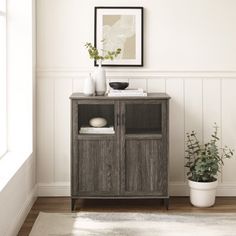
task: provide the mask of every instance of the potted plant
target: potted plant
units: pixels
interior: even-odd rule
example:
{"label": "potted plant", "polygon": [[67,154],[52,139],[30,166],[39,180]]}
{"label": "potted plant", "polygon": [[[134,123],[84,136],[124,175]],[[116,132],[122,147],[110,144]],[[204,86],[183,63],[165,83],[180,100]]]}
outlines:
{"label": "potted plant", "polygon": [[87,42],[85,45],[88,51],[90,59],[93,59],[98,61],[99,63],[99,68],[95,70],[94,74],[93,75],[95,82],[95,90],[97,95],[104,95],[106,91],[106,74],[104,68],[102,68],[102,61],[105,60],[112,60],[118,56],[121,52],[121,49],[119,48],[113,51],[105,50],[100,50],[101,53],[99,53],[99,50],[90,43]]}
{"label": "potted plant", "polygon": [[234,151],[226,146],[223,148],[219,148],[218,145],[219,138],[218,135],[218,128],[215,123],[213,133],[209,142],[201,145],[196,135],[196,132],[187,133],[187,138],[186,157],[187,161],[185,166],[188,170],[187,174],[188,178],[188,182],[190,189],[190,200],[193,205],[199,207],[208,207],[213,206],[215,202],[216,188],[218,184],[217,177],[217,173],[221,171],[221,167],[224,163],[224,159],[230,159],[233,155]]}

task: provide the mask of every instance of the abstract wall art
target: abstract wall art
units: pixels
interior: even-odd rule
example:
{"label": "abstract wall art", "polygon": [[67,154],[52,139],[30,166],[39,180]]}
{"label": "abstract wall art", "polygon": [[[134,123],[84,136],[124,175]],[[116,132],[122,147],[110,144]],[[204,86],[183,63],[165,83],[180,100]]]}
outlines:
{"label": "abstract wall art", "polygon": [[[103,62],[103,65],[108,66],[143,66],[143,7],[95,7],[94,32],[94,45],[100,50],[106,50],[113,51],[120,47],[121,52],[119,56],[113,60],[108,60]],[[98,65],[97,61],[95,61],[95,65]]]}

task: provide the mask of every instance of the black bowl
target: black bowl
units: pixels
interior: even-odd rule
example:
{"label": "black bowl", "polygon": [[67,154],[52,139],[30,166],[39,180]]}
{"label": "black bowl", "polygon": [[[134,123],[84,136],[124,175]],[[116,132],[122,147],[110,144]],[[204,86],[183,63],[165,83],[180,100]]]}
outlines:
{"label": "black bowl", "polygon": [[129,86],[129,83],[127,82],[110,82],[109,84],[111,88],[118,90],[123,90]]}

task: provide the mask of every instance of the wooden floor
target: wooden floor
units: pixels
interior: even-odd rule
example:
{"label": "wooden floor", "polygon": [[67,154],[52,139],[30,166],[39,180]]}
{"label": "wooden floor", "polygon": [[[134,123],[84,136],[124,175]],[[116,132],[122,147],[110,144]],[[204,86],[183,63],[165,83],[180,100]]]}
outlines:
{"label": "wooden floor", "polygon": [[[87,200],[82,203],[78,204],[82,211],[104,211],[135,212],[137,211],[142,212],[168,212],[162,204],[161,200]],[[61,212],[66,213],[70,212],[70,198],[58,197],[41,197],[37,199],[37,200],[28,215],[18,235],[23,236],[29,235],[32,227],[40,211],[47,212]],[[236,213],[236,197],[232,198],[231,197],[227,198],[217,198],[215,206],[210,208],[202,209],[193,207],[189,203],[189,199],[184,197],[176,197],[170,199],[170,207],[169,212],[213,212]]]}

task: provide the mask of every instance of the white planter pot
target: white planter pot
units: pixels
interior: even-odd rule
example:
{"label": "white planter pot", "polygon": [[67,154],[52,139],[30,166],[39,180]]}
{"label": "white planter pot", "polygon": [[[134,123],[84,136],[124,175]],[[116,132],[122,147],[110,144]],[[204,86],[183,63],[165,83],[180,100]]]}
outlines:
{"label": "white planter pot", "polygon": [[202,182],[196,182],[189,180],[188,179],[188,183],[190,188],[190,200],[191,204],[197,207],[210,207],[214,205],[215,203],[216,188],[218,184],[218,182],[217,180],[213,182],[204,183]]}

